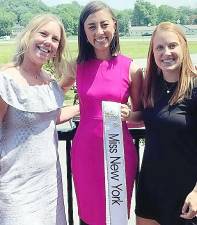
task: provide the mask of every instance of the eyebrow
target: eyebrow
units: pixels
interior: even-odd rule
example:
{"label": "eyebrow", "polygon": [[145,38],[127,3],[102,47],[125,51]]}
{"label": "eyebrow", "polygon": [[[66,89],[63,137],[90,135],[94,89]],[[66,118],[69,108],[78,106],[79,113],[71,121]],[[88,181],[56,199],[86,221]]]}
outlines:
{"label": "eyebrow", "polygon": [[169,44],[178,44],[180,42],[176,41],[172,41],[174,42],[170,42]]}
{"label": "eyebrow", "polygon": [[[93,25],[97,23],[98,22],[91,22],[86,25]],[[103,21],[99,22],[101,23],[110,22],[108,21],[110,20],[105,20]]]}
{"label": "eyebrow", "polygon": [[[167,43],[167,45],[172,44],[178,44],[180,42],[176,41],[172,41],[172,42]],[[159,43],[156,45],[154,46],[158,46],[161,45],[159,46],[163,45],[162,46],[166,44],[160,43]]]}
{"label": "eyebrow", "polygon": [[48,31],[42,28],[38,30],[38,32],[42,32],[49,33]]}
{"label": "eyebrow", "polygon": [[[50,33],[48,31],[44,29],[41,29],[37,32],[44,32],[48,34]],[[57,35],[56,34],[52,35],[52,36],[58,39],[59,39],[61,38]]]}

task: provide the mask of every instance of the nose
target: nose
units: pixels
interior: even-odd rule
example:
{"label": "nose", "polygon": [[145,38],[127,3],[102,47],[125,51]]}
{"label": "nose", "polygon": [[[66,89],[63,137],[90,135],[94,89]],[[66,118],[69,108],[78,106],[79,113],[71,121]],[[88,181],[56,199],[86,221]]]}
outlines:
{"label": "nose", "polygon": [[103,29],[99,24],[96,31],[97,31],[97,34],[103,34],[104,33]]}
{"label": "nose", "polygon": [[52,37],[48,36],[47,36],[44,41],[44,42],[46,45],[50,45],[52,42]]}
{"label": "nose", "polygon": [[167,45],[165,49],[165,54],[168,55],[172,54],[171,53],[171,50]]}

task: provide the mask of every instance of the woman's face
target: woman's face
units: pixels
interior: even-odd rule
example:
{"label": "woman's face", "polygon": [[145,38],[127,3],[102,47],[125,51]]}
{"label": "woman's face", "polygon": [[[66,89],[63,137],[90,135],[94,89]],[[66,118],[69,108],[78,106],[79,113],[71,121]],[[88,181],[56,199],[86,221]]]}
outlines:
{"label": "woman's face", "polygon": [[159,30],[161,31],[157,31],[153,40],[153,52],[156,64],[162,70],[163,74],[171,72],[175,72],[180,73],[180,70],[183,59],[183,52],[180,41],[176,33],[169,31],[163,31]]}
{"label": "woman's face", "polygon": [[110,44],[114,36],[116,25],[111,15],[107,9],[103,9],[103,10],[98,11],[95,13],[89,15],[86,20],[84,24],[84,29],[86,34],[87,40],[94,48],[95,53],[97,58],[104,56],[112,57],[110,55]]}
{"label": "woman's face", "polygon": [[51,21],[44,25],[33,34],[29,45],[28,51],[26,56],[30,58],[35,62],[39,64],[43,64],[47,62],[50,59],[56,56],[58,49],[60,41],[61,35],[61,31],[60,26],[55,22]]}

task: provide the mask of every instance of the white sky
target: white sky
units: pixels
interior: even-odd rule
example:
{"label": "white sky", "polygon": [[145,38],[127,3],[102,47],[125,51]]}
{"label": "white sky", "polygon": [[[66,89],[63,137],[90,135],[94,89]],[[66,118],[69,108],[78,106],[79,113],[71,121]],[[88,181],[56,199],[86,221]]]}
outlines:
{"label": "white sky", "polygon": [[[174,7],[185,6],[193,8],[197,8],[197,0],[159,0],[145,0],[157,6],[165,4]],[[133,8],[135,1],[136,0],[102,0],[105,2],[111,7],[117,9],[121,9],[119,10]],[[70,3],[74,0],[42,0],[44,3],[50,5],[50,6],[59,4],[64,3]],[[78,3],[83,6],[84,5],[90,1],[88,0],[77,0]]]}

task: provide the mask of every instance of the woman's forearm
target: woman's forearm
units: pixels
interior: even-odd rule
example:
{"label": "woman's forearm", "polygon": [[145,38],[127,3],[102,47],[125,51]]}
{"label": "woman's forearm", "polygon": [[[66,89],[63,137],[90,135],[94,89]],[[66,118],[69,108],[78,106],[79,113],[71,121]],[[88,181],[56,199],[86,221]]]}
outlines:
{"label": "woman's forearm", "polygon": [[130,111],[130,114],[128,118],[128,121],[136,123],[143,123],[142,111]]}
{"label": "woman's forearm", "polygon": [[79,115],[80,111],[79,113],[79,105],[74,105],[72,106],[67,106],[62,108],[58,118],[57,119],[56,124],[58,124],[68,121],[72,118]]}

